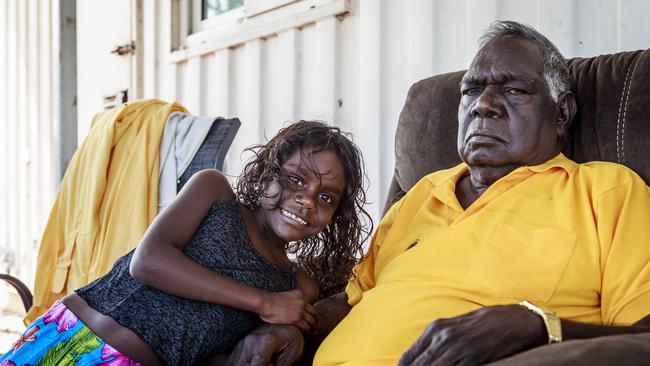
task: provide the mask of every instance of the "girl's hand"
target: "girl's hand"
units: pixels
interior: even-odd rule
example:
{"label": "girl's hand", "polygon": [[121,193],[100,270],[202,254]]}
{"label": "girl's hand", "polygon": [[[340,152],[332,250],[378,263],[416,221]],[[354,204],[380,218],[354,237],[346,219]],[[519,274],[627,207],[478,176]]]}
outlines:
{"label": "girl's hand", "polygon": [[305,300],[302,292],[298,289],[282,292],[272,292],[268,293],[262,305],[262,309],[259,313],[261,319],[268,323],[275,324],[291,324],[296,326],[305,332],[309,332],[316,321],[315,312],[315,308]]}

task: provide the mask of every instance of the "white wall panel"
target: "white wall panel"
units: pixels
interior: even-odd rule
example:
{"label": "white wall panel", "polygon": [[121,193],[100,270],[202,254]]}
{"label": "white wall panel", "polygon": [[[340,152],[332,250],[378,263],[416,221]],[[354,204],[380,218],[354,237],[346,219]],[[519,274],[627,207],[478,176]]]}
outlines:
{"label": "white wall panel", "polygon": [[271,121],[278,123],[287,120],[294,121],[300,118],[297,112],[298,82],[298,73],[294,71],[299,67],[298,58],[298,41],[299,31],[295,29],[291,29],[278,34],[278,52],[268,52],[269,59],[274,59],[275,54],[279,63],[275,71],[275,79],[266,86],[267,93],[278,93],[280,100],[278,103],[271,103],[278,106],[277,110],[277,114],[270,116]]}
{"label": "white wall panel", "polygon": [[[410,37],[411,32],[408,26],[410,22],[412,13],[410,7],[415,4],[411,3],[407,4],[388,0],[382,0],[380,33],[381,59],[379,85],[380,89],[379,132],[379,171],[377,176],[371,177],[373,181],[388,182],[378,187],[379,196],[377,200],[379,206],[383,205],[394,170],[394,138],[399,114],[403,106],[405,96],[410,85],[410,75],[411,57],[419,58],[421,49],[407,41]],[[381,208],[377,207],[376,212]]]}
{"label": "white wall panel", "polygon": [[318,114],[319,107],[318,94],[318,78],[316,65],[318,64],[317,55],[317,48],[320,46],[315,42],[316,34],[316,29],[314,24],[303,27],[300,32],[299,43],[300,52],[298,69],[294,71],[298,74],[298,80],[300,93],[298,96],[298,112],[301,119],[322,119],[324,116]]}
{"label": "white wall panel", "polygon": [[[9,173],[0,175],[0,185],[5,188],[0,191],[0,262],[1,270],[5,271],[8,270],[8,262],[10,254],[9,225],[10,208],[9,203],[9,190],[11,178],[9,167],[9,162],[11,156],[7,139],[9,135],[10,123],[0,123],[0,170]],[[8,45],[10,24],[7,20],[8,14],[8,2],[2,2],[0,5],[0,66],[0,120],[9,122],[8,109],[9,82],[8,73],[8,62],[9,50]]]}
{"label": "white wall panel", "polygon": [[54,103],[52,70],[57,68],[52,53],[54,48],[52,3],[47,0],[7,0],[0,4],[0,115],[0,168],[4,173],[0,175],[0,184],[3,188],[0,194],[0,273],[8,273],[17,276],[27,284],[32,286],[37,243],[40,237],[54,197],[54,153],[55,135],[53,129],[55,119],[52,109]]}
{"label": "white wall panel", "polygon": [[618,2],[618,37],[617,42],[619,50],[626,50],[649,47],[650,43],[650,22],[647,20],[650,15],[650,7],[647,0],[627,0]]}
{"label": "white wall panel", "polygon": [[189,112],[195,115],[201,115],[202,111],[201,110],[202,106],[200,94],[202,87],[201,79],[202,71],[202,61],[200,57],[191,57],[185,64],[183,68],[184,73],[180,78],[179,82],[182,83],[181,96],[182,94],[182,102]]}
{"label": "white wall panel", "polygon": [[85,0],[76,2],[77,12],[76,24],[77,34],[77,107],[78,111],[77,136],[80,145],[90,129],[90,123],[94,115],[104,109],[104,97],[119,94],[122,90],[127,90],[135,96],[137,93],[131,75],[135,55],[120,55],[110,52],[120,46],[126,45],[136,38],[131,29],[131,0],[117,0],[108,2],[103,0]]}
{"label": "white wall panel", "polygon": [[318,103],[317,113],[319,118],[330,122],[335,125],[339,123],[336,119],[337,80],[336,74],[339,70],[339,66],[337,63],[338,43],[337,35],[338,21],[334,16],[317,22],[315,26],[315,33],[313,42],[317,45],[316,54],[316,69],[312,71],[317,77],[316,82],[318,86],[315,90],[316,92]]}
{"label": "white wall panel", "polygon": [[466,53],[467,27],[466,21],[468,9],[467,1],[459,1],[435,0],[434,16],[434,30],[435,28],[434,48],[435,52],[434,73],[459,70],[466,67],[467,59]]}
{"label": "white wall panel", "polygon": [[[293,64],[295,65],[295,51],[292,52],[290,43],[291,39],[290,34],[289,37],[280,38],[275,36],[266,38],[263,42],[264,54],[261,77],[264,79],[261,82],[261,99],[268,102],[262,103],[261,117],[263,115],[261,122],[263,138],[266,139],[272,137],[278,129],[285,125],[286,121],[291,120],[295,103],[295,83],[296,75],[292,72],[287,72],[289,67]],[[284,46],[284,51],[279,49]]]}
{"label": "white wall panel", "polygon": [[434,2],[430,0],[412,0],[408,5],[408,33],[407,37],[408,41],[408,51],[409,71],[408,78],[411,80],[417,80],[425,78],[433,74],[434,66],[434,38],[435,32],[434,23]]}
{"label": "white wall panel", "polygon": [[[17,274],[18,269],[16,266],[19,260],[22,238],[19,231],[20,224],[19,217],[17,213],[19,202],[18,198],[19,174],[19,160],[21,156],[20,146],[18,143],[17,133],[20,123],[10,123],[6,137],[4,142],[8,145],[9,158],[8,171],[11,172],[7,190],[9,194],[8,201],[10,213],[8,219],[9,247],[12,253],[9,259],[10,270]],[[21,30],[18,21],[17,1],[10,1],[8,5],[6,21],[8,26],[7,69],[8,73],[7,108],[7,121],[18,121],[18,106],[19,82],[17,69],[19,60],[18,53],[18,34]],[[24,118],[20,122],[25,123]]]}
{"label": "white wall panel", "polygon": [[170,69],[171,76],[172,80],[171,80],[173,87],[172,92],[173,97],[172,99],[184,104],[185,104],[186,100],[190,95],[187,90],[187,80],[188,75],[187,71],[188,67],[188,63],[186,60],[185,62],[175,63]]}
{"label": "white wall panel", "polygon": [[[503,19],[517,19],[517,21],[533,25],[537,23],[538,6],[543,5],[541,6],[547,7],[542,3],[545,1],[533,0],[499,0],[497,3],[497,7],[496,18]],[[471,39],[468,41],[475,43]],[[488,19],[488,22],[493,19]],[[570,2],[565,0],[564,2]]]}
{"label": "white wall panel", "polygon": [[546,1],[537,1],[536,14],[536,25],[539,30],[545,34],[548,39],[552,41],[565,56],[573,53],[573,44],[572,33],[574,29],[573,14],[574,7],[571,1],[563,0],[548,0]]}
{"label": "white wall panel", "polygon": [[[240,72],[241,69],[240,64],[243,47],[239,47],[228,50],[229,53],[228,57],[229,61],[228,69],[229,79],[227,86],[227,92],[229,96],[228,105],[229,117],[238,117],[241,121],[241,125],[238,133],[235,137],[226,157],[224,167],[224,173],[232,177],[236,177],[241,169],[242,152],[249,140],[245,137],[249,127],[249,123],[243,118],[239,112],[239,107],[237,102],[237,98],[239,91],[242,87],[238,81],[241,79]],[[223,82],[222,87],[227,85]]]}
{"label": "white wall panel", "polygon": [[[41,59],[39,43],[39,28],[42,26],[39,21],[39,13],[38,0],[28,0],[26,9],[27,27],[31,30],[28,34],[27,40],[28,44],[26,61],[27,84],[27,117],[28,121],[26,133],[26,143],[28,147],[26,160],[27,178],[25,187],[27,204],[25,208],[25,214],[28,219],[27,236],[29,240],[25,245],[25,253],[23,261],[30,262],[34,260],[33,254],[37,247],[40,232],[44,226],[39,220],[40,216],[41,194],[40,189],[43,181],[38,160],[40,155],[39,133],[33,133],[40,130],[39,120],[42,116],[39,109],[39,79],[40,65],[33,61]],[[28,266],[22,276],[28,277],[32,267]]]}
{"label": "white wall panel", "polygon": [[144,0],[143,5],[143,11],[145,16],[143,18],[143,33],[144,63],[143,68],[144,92],[143,94],[144,98],[152,98],[159,95],[159,77],[157,73],[159,69],[159,58],[161,54],[160,47],[161,30],[160,27],[162,19],[159,13],[161,8],[165,4],[156,0]]}
{"label": "white wall panel", "polygon": [[612,1],[606,2],[601,1],[595,2],[588,0],[573,0],[574,10],[573,12],[574,16],[575,32],[573,36],[574,45],[573,52],[576,56],[587,57],[596,54],[607,53],[618,50],[617,40],[618,26],[618,4]]}
{"label": "white wall panel", "polygon": [[387,185],[380,180],[382,167],[386,166],[380,158],[382,151],[391,150],[390,146],[381,146],[381,137],[382,123],[381,119],[382,87],[381,83],[382,71],[386,61],[382,58],[382,40],[380,36],[382,27],[382,17],[386,15],[381,3],[375,0],[359,0],[357,11],[358,17],[358,34],[349,37],[358,37],[359,56],[358,61],[358,76],[356,80],[359,86],[359,94],[349,102],[358,104],[358,117],[350,123],[357,125],[356,131],[358,139],[358,144],[364,155],[366,172],[369,180],[369,186],[367,192],[367,198],[370,204],[366,209],[376,222],[380,214],[380,208]]}
{"label": "white wall panel", "polygon": [[50,0],[38,0],[39,16],[39,59],[38,64],[39,68],[38,95],[38,116],[39,126],[37,134],[39,138],[39,151],[33,162],[40,174],[39,183],[39,191],[37,219],[38,226],[36,236],[39,240],[46,223],[45,221],[49,214],[53,198],[57,190],[56,184],[55,167],[56,157],[54,153],[55,147],[53,139],[55,122],[54,116],[53,79],[53,72],[57,66],[54,62],[53,52],[52,21],[52,5]]}
{"label": "white wall panel", "polygon": [[[487,26],[494,19],[499,17],[500,6],[501,2],[497,0],[467,0],[467,16],[465,19],[466,33],[465,35],[466,61],[468,56],[470,57],[475,54],[478,49],[477,41],[480,37]],[[461,21],[461,19],[456,19],[457,21]]]}
{"label": "white wall panel", "polygon": [[358,142],[358,122],[359,118],[358,114],[359,108],[359,80],[360,70],[358,61],[360,52],[359,41],[359,17],[347,16],[339,20],[337,35],[337,70],[335,74],[337,87],[336,91],[337,95],[335,118],[338,126],[354,134],[355,142]]}
{"label": "white wall panel", "polygon": [[205,104],[206,106],[204,115],[209,116],[217,116],[229,118],[231,116],[230,107],[230,50],[226,49],[217,51],[206,57],[206,74],[202,79],[207,83]]}
{"label": "white wall panel", "polygon": [[265,40],[258,39],[246,43],[241,51],[241,65],[237,70],[237,83],[243,87],[238,90],[237,98],[239,114],[245,122],[245,129],[242,131],[245,138],[243,141],[246,146],[263,141],[264,125],[261,117],[261,113],[264,108],[263,104],[273,103],[273,100],[269,99],[263,100],[261,94],[263,89],[262,76],[264,45]]}
{"label": "white wall panel", "polygon": [[261,99],[260,73],[262,50],[261,40],[257,40],[240,47],[235,48],[230,51],[230,74],[231,80],[229,85],[230,95],[230,109],[231,115],[240,118],[242,125],[232,144],[227,162],[228,169],[226,173],[234,176],[238,174],[241,166],[240,157],[245,160],[249,158],[249,154],[241,154],[246,147],[261,142],[261,132],[263,128],[260,123]]}
{"label": "white wall panel", "polygon": [[[17,164],[17,197],[16,208],[14,212],[18,219],[18,226],[14,228],[18,230],[19,237],[23,244],[17,248],[17,260],[22,263],[26,260],[29,253],[28,246],[24,241],[29,242],[30,232],[29,234],[30,218],[27,212],[30,204],[29,199],[28,186],[29,178],[27,164],[29,157],[29,141],[27,137],[27,133],[30,117],[30,112],[28,109],[27,71],[28,63],[28,32],[18,31],[17,48],[17,81],[18,85],[17,92],[17,98],[18,105],[17,116],[21,116],[24,121],[17,126],[16,137],[16,148],[18,153]],[[18,1],[17,27],[22,30],[30,29],[27,17],[26,1]],[[24,267],[20,267],[18,273],[20,277],[24,278],[26,272]]]}

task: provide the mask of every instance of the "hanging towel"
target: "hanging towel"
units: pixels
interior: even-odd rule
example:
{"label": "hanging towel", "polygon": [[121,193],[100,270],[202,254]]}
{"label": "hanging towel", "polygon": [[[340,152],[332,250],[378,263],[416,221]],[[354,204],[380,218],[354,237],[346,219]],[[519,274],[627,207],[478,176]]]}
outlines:
{"label": "hanging towel", "polygon": [[173,200],[177,194],[177,187],[179,179],[191,163],[209,132],[212,125],[216,118],[214,117],[198,117],[178,112],[174,112],[169,117],[165,124],[164,130],[160,144],[160,167],[158,201],[158,212],[162,211]]}

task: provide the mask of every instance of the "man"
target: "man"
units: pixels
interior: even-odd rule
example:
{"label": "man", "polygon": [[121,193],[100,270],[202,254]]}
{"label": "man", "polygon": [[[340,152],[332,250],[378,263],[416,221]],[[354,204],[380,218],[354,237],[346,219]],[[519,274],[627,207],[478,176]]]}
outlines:
{"label": "man", "polygon": [[[650,235],[650,197],[645,183],[629,169],[612,163],[577,164],[561,154],[566,130],[577,109],[567,66],[557,48],[534,29],[514,22],[494,22],[481,41],[481,47],[462,80],[459,113],[458,151],[464,164],[426,176],[389,210],[378,228],[366,258],[355,268],[355,275],[344,292],[317,304],[319,319],[317,335],[327,335],[314,358],[314,365],[478,365],[550,343],[622,333],[649,332],[647,316],[650,306],[650,248],[645,241]],[[274,356],[278,364],[291,362],[303,345],[301,335],[287,327],[264,327],[243,341],[231,356],[231,361],[265,365]]]}

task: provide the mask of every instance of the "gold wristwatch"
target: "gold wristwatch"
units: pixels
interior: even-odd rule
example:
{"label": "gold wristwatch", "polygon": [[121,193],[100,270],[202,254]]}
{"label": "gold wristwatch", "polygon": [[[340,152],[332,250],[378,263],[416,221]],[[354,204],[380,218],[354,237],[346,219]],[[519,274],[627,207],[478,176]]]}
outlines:
{"label": "gold wristwatch", "polygon": [[561,323],[560,319],[555,312],[547,308],[533,304],[527,301],[523,301],[518,304],[525,307],[542,318],[546,328],[548,336],[548,343],[558,343],[562,341],[562,334]]}

